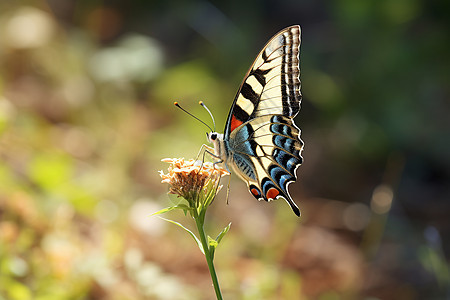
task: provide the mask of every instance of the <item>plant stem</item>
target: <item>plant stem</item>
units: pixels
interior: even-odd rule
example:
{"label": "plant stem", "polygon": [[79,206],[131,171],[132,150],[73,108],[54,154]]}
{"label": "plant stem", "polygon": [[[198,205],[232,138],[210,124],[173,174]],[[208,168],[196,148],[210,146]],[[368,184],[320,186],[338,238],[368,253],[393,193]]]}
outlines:
{"label": "plant stem", "polygon": [[215,269],[211,255],[208,242],[205,234],[203,226],[204,222],[204,214],[203,216],[199,216],[195,209],[194,211],[195,218],[195,220],[204,252],[210,273],[213,284],[217,299],[219,300],[223,300],[219,285],[219,284]]}

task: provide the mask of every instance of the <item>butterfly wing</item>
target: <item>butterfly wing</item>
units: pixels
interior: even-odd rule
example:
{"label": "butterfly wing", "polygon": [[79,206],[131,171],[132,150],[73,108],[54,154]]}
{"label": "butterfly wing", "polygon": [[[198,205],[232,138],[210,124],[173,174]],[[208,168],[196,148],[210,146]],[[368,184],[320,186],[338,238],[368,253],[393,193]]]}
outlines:
{"label": "butterfly wing", "polygon": [[281,197],[285,199],[296,214],[300,216],[300,211],[290,196],[287,188],[290,183],[296,180],[296,169],[302,162],[301,154],[303,143],[300,138],[300,131],[292,120],[299,112],[301,99],[300,86],[299,50],[300,44],[300,26],[291,26],[281,31],[272,38],[261,51],[247,74],[235,98],[227,120],[224,136],[225,145],[227,156],[227,162],[242,179],[247,182],[250,192],[259,200],[263,199],[267,201]]}

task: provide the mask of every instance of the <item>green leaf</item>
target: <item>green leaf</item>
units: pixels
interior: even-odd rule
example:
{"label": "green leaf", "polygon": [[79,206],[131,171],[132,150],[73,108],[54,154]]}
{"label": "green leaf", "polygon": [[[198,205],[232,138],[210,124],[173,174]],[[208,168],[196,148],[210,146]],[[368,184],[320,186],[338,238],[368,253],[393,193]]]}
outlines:
{"label": "green leaf", "polygon": [[180,227],[189,233],[193,238],[196,242],[199,248],[204,255],[205,253],[203,249],[202,245],[200,241],[192,231],[182,225],[181,223],[171,220],[162,217],[158,217],[164,220],[174,224]]}
{"label": "green leaf", "polygon": [[220,183],[220,177],[219,179],[211,181],[210,182],[208,188],[207,187],[208,192],[205,198],[205,205],[206,207],[210,205],[214,200],[218,191],[218,187]]}
{"label": "green leaf", "polygon": [[219,244],[222,239],[229,230],[231,226],[232,223],[230,222],[219,234],[216,238],[217,243]]}
{"label": "green leaf", "polygon": [[191,210],[191,208],[184,204],[178,204],[178,205],[165,208],[150,215],[150,217],[155,215],[159,215],[173,210],[180,209],[184,210],[186,215],[186,211]]}
{"label": "green leaf", "polygon": [[216,238],[217,239],[212,239],[209,235],[208,237],[208,241],[210,252],[211,259],[215,259],[214,258],[215,251],[219,244],[222,239],[229,230],[231,226],[231,221],[219,234]]}

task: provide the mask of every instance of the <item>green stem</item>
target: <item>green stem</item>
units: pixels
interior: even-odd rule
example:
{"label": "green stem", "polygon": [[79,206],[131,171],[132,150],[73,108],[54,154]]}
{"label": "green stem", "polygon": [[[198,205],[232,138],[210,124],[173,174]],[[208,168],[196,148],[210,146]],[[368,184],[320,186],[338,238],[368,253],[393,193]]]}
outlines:
{"label": "green stem", "polygon": [[217,299],[219,300],[223,300],[219,285],[219,284],[215,269],[211,255],[209,246],[204,230],[203,226],[204,222],[204,214],[199,215],[195,209],[194,211],[194,217],[200,237],[200,241],[201,241],[206,259],[210,273],[213,284]]}

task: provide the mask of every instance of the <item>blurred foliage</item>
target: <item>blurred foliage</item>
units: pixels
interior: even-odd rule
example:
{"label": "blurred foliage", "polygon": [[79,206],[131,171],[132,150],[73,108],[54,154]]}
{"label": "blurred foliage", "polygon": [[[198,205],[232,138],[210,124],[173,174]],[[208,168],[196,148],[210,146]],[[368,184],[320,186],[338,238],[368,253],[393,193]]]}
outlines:
{"label": "blurred foliage", "polygon": [[196,103],[201,99],[211,107],[220,131],[240,81],[264,42],[282,28],[294,24],[302,25],[302,58],[303,108],[297,120],[306,144],[298,181],[289,188],[302,210],[300,224],[282,201],[268,204],[255,201],[241,181],[232,179],[229,206],[220,196],[212,206],[211,228],[222,228],[232,220],[233,225],[215,259],[225,299],[441,299],[450,297],[449,255],[450,251],[450,118],[449,2],[444,0],[320,1],[145,1],[123,2],[117,1],[23,0],[0,2],[0,300],[107,299],[211,299],[213,293],[203,257],[183,232],[149,215],[167,205],[166,187],[160,184],[157,171],[164,168],[161,157],[194,157],[203,141],[206,128],[173,107],[174,100],[209,123],[209,115]]}

